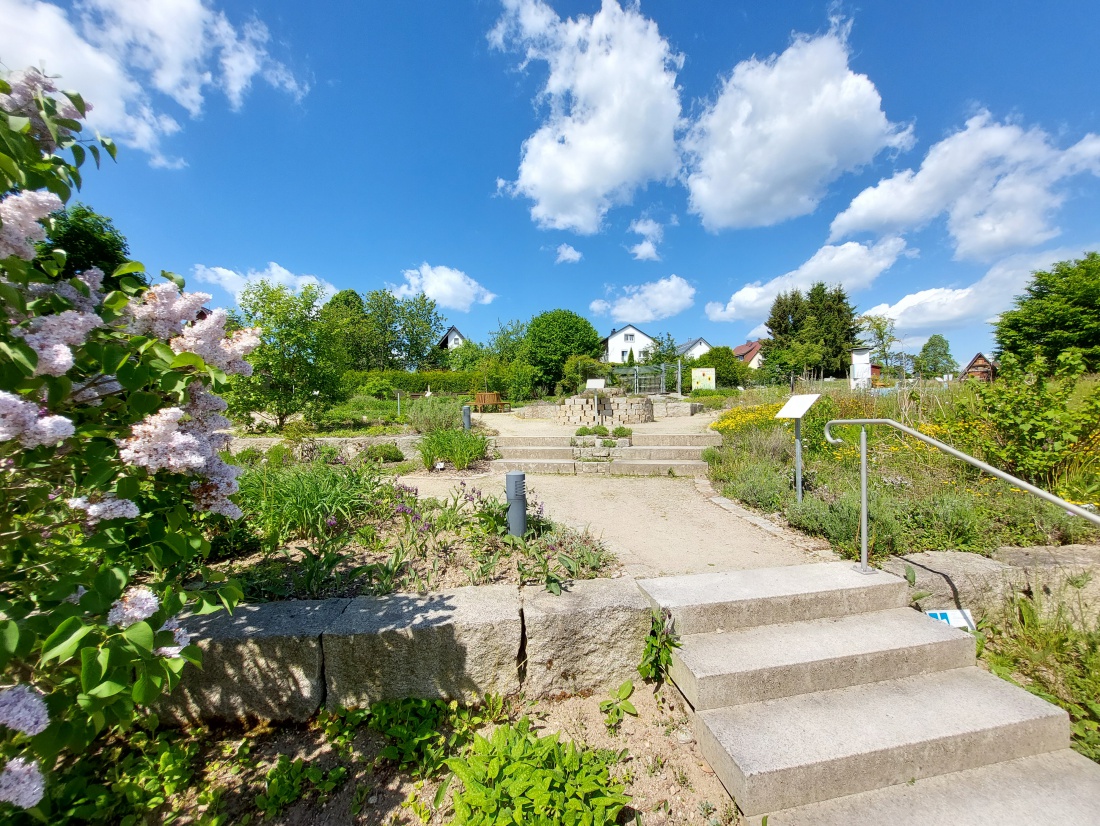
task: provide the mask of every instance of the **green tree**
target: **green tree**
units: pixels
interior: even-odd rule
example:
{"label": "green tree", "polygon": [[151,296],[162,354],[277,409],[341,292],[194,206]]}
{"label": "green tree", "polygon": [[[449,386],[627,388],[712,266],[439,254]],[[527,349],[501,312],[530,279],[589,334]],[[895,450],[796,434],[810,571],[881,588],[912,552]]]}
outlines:
{"label": "green tree", "polygon": [[914,362],[914,372],[925,377],[932,377],[957,374],[959,366],[951,355],[949,345],[946,339],[941,334],[932,334],[926,342]]}
{"label": "green tree", "polygon": [[882,364],[884,372],[890,372],[890,368],[895,365],[896,359],[893,345],[900,341],[895,334],[895,320],[885,315],[874,315],[866,314],[860,317],[861,327],[867,335],[872,352],[872,358],[876,359]]}
{"label": "green tree", "polygon": [[677,351],[677,345],[673,336],[669,333],[656,335],[652,343],[644,352],[642,363],[648,365],[672,364],[679,358]]}
{"label": "green tree", "polygon": [[572,355],[587,355],[598,359],[600,352],[600,335],[588,320],[569,310],[557,309],[536,315],[528,324],[525,347],[527,360],[535,370],[536,382],[544,388],[551,389],[562,378],[565,361]]}
{"label": "green tree", "polygon": [[512,320],[508,322],[498,322],[498,328],[490,333],[487,347],[491,353],[506,363],[512,362],[523,358],[525,353],[527,334],[527,323],[519,320]]}
{"label": "green tree", "polygon": [[466,340],[458,347],[446,351],[446,362],[449,370],[461,372],[470,372],[479,370],[487,359],[491,356],[487,348],[471,340]]}
{"label": "green tree", "polygon": [[362,297],[353,290],[344,290],[337,293],[320,309],[318,317],[329,345],[323,351],[331,369],[341,375],[350,370],[368,370],[366,330],[368,321]]}
{"label": "green tree", "polygon": [[850,361],[850,351],[855,346],[859,329],[854,310],[843,288],[839,286],[827,287],[824,282],[815,282],[804,296],[798,288],[778,295],[772,305],[766,325],[770,336],[761,343],[764,365],[763,375],[770,382],[785,382],[791,373],[838,377],[846,375]]}
{"label": "green tree", "polygon": [[445,319],[439,312],[435,301],[421,293],[414,296],[399,300],[397,310],[398,332],[398,355],[401,366],[410,370],[422,369],[428,366],[442,366],[441,361],[445,354],[436,347],[445,329]]}
{"label": "green tree", "polygon": [[389,290],[373,290],[364,295],[363,302],[366,321],[363,332],[365,368],[373,370],[388,370],[400,368],[399,300]]}
{"label": "green tree", "polygon": [[726,346],[721,346],[713,348],[688,364],[685,369],[697,367],[710,367],[715,369],[716,386],[727,387],[735,387],[747,385],[750,379],[751,368],[735,355],[732,349]]}
{"label": "green tree", "polygon": [[1012,354],[1027,362],[1037,353],[1053,364],[1063,352],[1075,347],[1081,351],[1088,371],[1100,371],[1100,284],[1100,254],[1090,251],[1082,260],[1057,262],[1049,271],[1036,271],[1022,294],[1015,299],[1014,308],[1002,313],[995,327],[995,335],[999,354]]}
{"label": "green tree", "polygon": [[563,370],[563,383],[568,392],[579,392],[584,390],[588,379],[599,378],[606,378],[610,375],[611,366],[588,355],[572,355],[566,360]]}
{"label": "green tree", "polygon": [[[104,285],[109,289],[118,289],[120,279],[112,276],[115,270],[129,260],[129,250],[127,240],[115,227],[110,218],[100,215],[84,204],[78,203],[52,214],[52,225],[47,232],[47,239],[36,245],[40,259],[56,249],[64,250],[67,256],[62,271],[65,277],[72,277],[81,272],[96,267],[105,273]],[[129,273],[130,277],[147,284],[143,273]]]}
{"label": "green tree", "polygon": [[236,320],[243,326],[261,328],[262,342],[248,359],[254,371],[251,377],[234,377],[229,400],[232,415],[250,422],[253,413],[261,413],[272,417],[280,429],[291,416],[304,412],[310,405],[331,403],[336,398],[339,375],[327,350],[331,346],[320,318],[322,294],[317,285],[307,284],[297,293],[285,286],[262,280],[248,286],[239,299],[240,312]]}
{"label": "green tree", "polygon": [[829,288],[822,282],[813,284],[806,297],[807,322],[804,333],[798,337],[805,343],[816,345],[820,348],[820,359],[818,363],[822,376],[843,377],[847,375],[851,360],[850,353],[858,341],[859,328],[854,308],[851,304],[846,293],[839,285]]}

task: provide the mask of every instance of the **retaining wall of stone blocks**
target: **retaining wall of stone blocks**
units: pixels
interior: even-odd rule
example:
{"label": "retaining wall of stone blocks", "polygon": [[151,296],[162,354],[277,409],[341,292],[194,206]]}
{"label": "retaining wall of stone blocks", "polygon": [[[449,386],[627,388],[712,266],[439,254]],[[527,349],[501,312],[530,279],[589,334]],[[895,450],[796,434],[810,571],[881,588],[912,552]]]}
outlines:
{"label": "retaining wall of stone blocks", "polygon": [[[337,448],[342,456],[349,461],[355,458],[369,446],[388,443],[397,445],[406,459],[418,459],[417,446],[421,438],[419,435],[404,435],[406,436],[316,437],[309,440],[324,445],[329,445]],[[229,450],[233,455],[250,448],[265,451],[285,440],[279,437],[237,437],[230,440]]]}
{"label": "retaining wall of stone blocks", "polygon": [[585,396],[576,396],[565,399],[558,407],[558,421],[563,424],[577,426],[603,424],[609,427],[645,423],[654,421],[653,405],[650,399],[643,397],[621,396],[600,396],[596,398]]}
{"label": "retaining wall of stone blocks", "polygon": [[180,724],[220,721],[306,721],[323,706],[363,706],[378,700],[415,697],[476,701],[487,693],[535,698],[612,689],[627,679],[634,679],[650,625],[651,605],[631,578],[575,581],[558,597],[539,589],[503,585],[467,587],[425,595],[409,594],[316,601],[291,601],[241,606],[231,616],[224,613],[189,618],[183,623],[203,651],[203,670],[188,667],[178,688],[156,708],[162,719]]}

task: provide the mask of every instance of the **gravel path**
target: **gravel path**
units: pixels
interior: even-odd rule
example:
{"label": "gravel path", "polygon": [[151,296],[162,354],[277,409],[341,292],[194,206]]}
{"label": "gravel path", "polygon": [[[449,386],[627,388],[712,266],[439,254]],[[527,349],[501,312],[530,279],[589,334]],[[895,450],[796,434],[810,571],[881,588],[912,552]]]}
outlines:
{"label": "gravel path", "polygon": [[[744,518],[711,502],[709,484],[685,478],[529,475],[527,479],[529,496],[543,503],[550,519],[581,529],[587,528],[604,542],[621,560],[626,576],[641,577],[800,564],[834,558],[828,550],[814,550],[803,536],[767,531]],[[405,480],[418,488],[420,496],[446,497],[457,484],[457,479],[418,474]],[[467,484],[503,497],[504,475],[500,473],[467,480]]]}

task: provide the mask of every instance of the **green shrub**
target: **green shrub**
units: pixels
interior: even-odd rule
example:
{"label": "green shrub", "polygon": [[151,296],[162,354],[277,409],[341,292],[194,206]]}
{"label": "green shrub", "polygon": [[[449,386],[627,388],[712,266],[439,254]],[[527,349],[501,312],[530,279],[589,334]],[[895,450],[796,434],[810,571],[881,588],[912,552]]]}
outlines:
{"label": "green shrub", "polygon": [[617,442],[613,439],[604,439],[601,446],[610,448],[616,446]]}
{"label": "green shrub", "polygon": [[230,457],[226,457],[226,461],[244,467],[249,467],[260,463],[264,457],[264,451],[254,447],[249,447]]}
{"label": "green shrub", "polygon": [[[813,535],[824,537],[838,550],[851,558],[857,558],[860,552],[860,505],[858,492],[849,492],[829,502],[812,496],[806,496],[801,504],[791,501],[786,510],[786,516],[791,525]],[[868,546],[869,556],[881,557],[894,553],[899,545],[900,528],[888,503],[871,500],[869,511],[869,533]]]}
{"label": "green shrub", "polygon": [[411,372],[399,370],[390,371],[349,371],[341,378],[341,387],[346,396],[353,396],[361,392],[370,394],[372,389],[381,386],[401,391],[402,395],[409,393],[424,393],[430,388],[433,393],[467,394],[481,387],[482,376],[477,372],[445,371],[429,371]]}
{"label": "green shrub", "polygon": [[430,434],[436,431],[452,429],[461,427],[462,421],[462,414],[461,405],[455,400],[433,397],[416,400],[409,404],[406,416],[407,423],[420,434]]}
{"label": "green shrub", "polygon": [[399,462],[404,461],[404,454],[395,443],[382,443],[369,446],[359,454],[365,460],[383,463]]}
{"label": "green shrub", "polygon": [[368,394],[359,394],[344,402],[321,412],[312,417],[312,421],[319,430],[350,429],[382,424],[391,424],[398,421],[396,401],[380,399]]}
{"label": "green shrub", "polygon": [[575,431],[575,436],[587,436],[592,435],[592,430],[586,426],[581,426]]}
{"label": "green shrub", "polygon": [[553,826],[568,824],[591,824],[595,826],[611,826],[630,800],[622,786],[611,781],[609,768],[619,760],[619,753],[605,750],[589,750],[570,743],[561,745],[556,734],[540,737],[531,731],[530,719],[524,718],[516,723],[499,726],[488,740],[476,735],[470,755],[463,758],[451,758],[445,762],[464,786],[454,794],[455,826],[501,826],[520,823]]}
{"label": "green shrub", "polygon": [[632,429],[621,425],[616,427],[611,431],[611,435],[617,438],[629,438],[632,434]]}
{"label": "green shrub", "polygon": [[270,467],[281,467],[290,465],[296,462],[293,451],[289,445],[280,442],[274,445],[267,450],[264,457],[266,465]]}
{"label": "green shrub", "polygon": [[753,507],[769,512],[774,512],[782,510],[784,502],[791,495],[790,485],[785,472],[777,465],[761,462],[743,464],[733,471],[729,478],[727,490],[735,498]]}
{"label": "green shrub", "polygon": [[610,433],[609,429],[603,425],[597,425],[593,427],[592,426],[591,431],[592,435],[603,437],[607,437]]}
{"label": "green shrub", "polygon": [[465,470],[472,462],[485,458],[488,447],[487,437],[460,429],[438,430],[423,437],[417,447],[426,468],[431,469],[439,461],[449,461],[457,470]]}
{"label": "green shrub", "polygon": [[296,538],[323,540],[333,533],[328,520],[345,525],[352,525],[363,518],[364,513],[382,499],[383,482],[377,472],[366,464],[348,466],[307,463],[285,466],[274,466],[270,463],[249,470],[239,478],[239,504],[245,514],[246,523],[254,528],[268,549],[274,549]]}

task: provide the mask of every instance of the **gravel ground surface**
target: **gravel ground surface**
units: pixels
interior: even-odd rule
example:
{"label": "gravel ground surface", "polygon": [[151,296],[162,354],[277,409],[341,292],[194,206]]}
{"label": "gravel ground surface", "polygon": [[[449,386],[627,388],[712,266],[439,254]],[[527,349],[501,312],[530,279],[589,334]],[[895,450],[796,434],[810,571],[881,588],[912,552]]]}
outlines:
{"label": "gravel ground surface", "polygon": [[[708,493],[688,478],[529,475],[527,480],[529,497],[543,503],[550,519],[570,526],[588,530],[602,541],[621,561],[624,574],[637,578],[709,571],[793,565],[835,558],[825,544],[814,550],[806,538],[795,534],[784,536],[763,529],[709,501]],[[417,487],[420,497],[447,497],[459,480],[420,474],[407,482]],[[466,481],[487,493],[504,496],[504,473],[495,473]]]}

